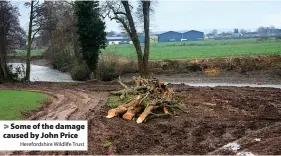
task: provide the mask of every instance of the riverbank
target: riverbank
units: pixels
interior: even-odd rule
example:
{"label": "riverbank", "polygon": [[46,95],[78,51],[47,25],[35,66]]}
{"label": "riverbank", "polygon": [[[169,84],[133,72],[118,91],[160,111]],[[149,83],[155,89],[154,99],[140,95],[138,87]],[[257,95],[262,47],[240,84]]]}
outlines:
{"label": "riverbank", "polygon": [[[89,124],[88,143],[88,151],[15,151],[9,154],[24,155],[34,154],[39,155],[46,154],[50,155],[57,154],[64,155],[68,154],[79,155],[95,155],[118,154],[120,155],[159,154],[222,154],[232,155],[241,152],[250,152],[256,155],[268,155],[281,154],[280,148],[275,148],[280,145],[281,132],[281,103],[281,89],[265,88],[229,87],[194,87],[182,85],[169,85],[175,91],[174,96],[178,98],[186,107],[189,113],[178,114],[178,117],[162,118],[156,118],[139,125],[134,122],[126,121],[120,118],[106,119],[105,116],[110,108],[106,106],[106,103],[109,91],[123,89],[118,82],[105,82],[93,81],[95,82],[75,83],[61,83],[33,82],[25,84],[4,84],[0,85],[0,89],[32,90],[40,92],[49,96],[51,101],[48,106],[26,118],[30,120],[88,120]],[[239,149],[235,151],[226,146],[234,141],[239,145]],[[105,142],[110,142],[111,146],[104,146]]]}
{"label": "riverbank", "polygon": [[[50,67],[50,68],[52,67],[49,60],[45,59],[40,57],[41,58],[35,58],[31,59],[31,64],[34,65],[41,66]],[[25,58],[21,57],[17,58],[13,58],[9,59],[8,63],[24,63],[24,65],[26,61]]]}
{"label": "riverbank", "polygon": [[[281,85],[281,56],[263,56],[265,57],[230,58],[187,60],[182,60],[150,61],[150,70],[154,73],[153,76],[163,80],[164,82],[173,83],[198,84],[214,83],[229,84],[244,84],[267,85]],[[74,82],[68,72],[60,72],[52,68],[48,60],[44,59],[34,59],[31,60],[32,67],[31,72],[31,77],[37,81],[64,82]],[[116,79],[120,76],[123,81],[130,81],[133,75],[138,75],[136,62],[125,60],[121,61],[114,57],[106,61],[116,63],[113,67],[112,64],[105,64],[111,72],[102,72],[105,74],[113,75]],[[13,59],[9,62],[18,63],[25,60]],[[112,60],[116,59],[117,63]],[[214,73],[207,73],[210,71]]]}
{"label": "riverbank", "polygon": [[[157,74],[153,76],[158,78],[167,83],[178,84],[185,83],[183,84],[194,86],[239,86],[270,87],[279,87],[281,84],[281,76],[278,75],[270,70],[265,70],[261,71],[252,71],[247,73],[243,73],[231,72],[230,71],[221,73],[217,75],[210,76],[206,73],[201,71],[197,72],[186,73],[178,74]],[[59,82],[76,82],[78,81],[73,81],[69,73],[65,73],[55,70],[50,67],[42,66],[31,64],[31,81]],[[132,77],[138,75],[137,73],[132,73],[128,74],[120,75],[120,79],[125,82],[131,81]],[[20,63],[14,63],[13,66],[20,66]],[[112,81],[117,81],[116,79]]]}
{"label": "riverbank", "polygon": [[[203,72],[181,73],[183,74],[155,74],[154,77],[156,77],[168,83],[177,83],[175,84],[183,83],[187,84],[214,83],[219,83],[240,84],[249,84],[264,85],[268,84],[269,85],[281,85],[281,76],[278,75],[270,70],[265,70],[261,71],[252,71],[244,74],[235,72],[224,72],[214,76],[209,76],[207,73]],[[125,74],[120,77],[122,80],[126,82],[131,81],[132,76],[137,75],[133,73],[129,74]]]}

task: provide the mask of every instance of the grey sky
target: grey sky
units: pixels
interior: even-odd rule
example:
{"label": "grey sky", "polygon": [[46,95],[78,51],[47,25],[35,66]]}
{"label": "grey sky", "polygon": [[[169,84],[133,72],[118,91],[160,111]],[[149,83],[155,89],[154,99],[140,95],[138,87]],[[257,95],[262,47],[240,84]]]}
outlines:
{"label": "grey sky", "polygon": [[[163,0],[159,0],[155,10],[155,13],[152,18],[152,31],[167,31],[172,30],[176,31],[185,30],[190,30],[192,29],[207,32],[213,29],[218,29],[222,31],[231,30],[235,28],[253,30],[260,26],[274,26],[281,29],[281,1],[221,1],[191,1]],[[23,6],[24,1],[18,2],[20,10],[21,15],[20,19],[21,25],[25,28],[27,28],[28,22],[28,9]],[[116,31],[120,31],[120,26],[114,21],[106,20],[107,27],[107,31],[113,30]]]}

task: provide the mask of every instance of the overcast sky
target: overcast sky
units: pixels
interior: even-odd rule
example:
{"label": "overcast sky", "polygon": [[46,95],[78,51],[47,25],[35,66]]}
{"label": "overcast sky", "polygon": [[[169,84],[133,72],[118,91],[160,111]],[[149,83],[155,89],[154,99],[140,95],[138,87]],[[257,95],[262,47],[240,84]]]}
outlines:
{"label": "overcast sky", "polygon": [[[161,31],[167,31],[172,30],[176,31],[187,30],[199,30],[207,32],[213,29],[217,29],[223,31],[233,30],[235,28],[242,29],[254,30],[260,26],[274,26],[281,29],[281,1],[231,1],[227,0],[213,1],[191,1],[163,0],[158,0],[158,3],[155,9],[155,13],[152,18],[152,31],[156,32]],[[26,29],[28,24],[28,15],[29,9],[23,6],[24,1],[19,2],[15,2],[19,7],[21,15],[20,20],[21,25]],[[106,20],[107,31],[120,31],[120,26],[114,21]]]}

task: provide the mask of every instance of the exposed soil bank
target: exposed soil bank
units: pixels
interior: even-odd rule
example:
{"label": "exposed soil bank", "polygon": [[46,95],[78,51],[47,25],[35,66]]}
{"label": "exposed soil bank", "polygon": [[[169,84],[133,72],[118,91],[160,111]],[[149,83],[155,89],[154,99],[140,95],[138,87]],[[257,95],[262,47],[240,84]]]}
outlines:
{"label": "exposed soil bank", "polygon": [[[237,84],[245,84],[266,85],[281,85],[281,76],[277,75],[273,73],[269,70],[265,70],[261,71],[252,71],[245,74],[243,74],[235,72],[225,72],[215,76],[208,76],[206,73],[202,72],[185,73],[181,74],[157,74],[153,76],[159,78],[165,82],[170,83],[174,83],[178,84],[182,83],[189,84],[196,84],[200,87],[200,84],[212,83],[216,83]],[[132,76],[136,75],[134,74],[126,74],[121,76],[121,79],[126,82],[131,81]]]}
{"label": "exposed soil bank", "polygon": [[[128,155],[135,154],[233,154],[240,152],[249,152],[259,155],[266,155],[281,154],[281,150],[280,146],[281,142],[281,89],[237,87],[193,87],[182,85],[171,85],[175,90],[175,96],[179,98],[182,103],[186,105],[189,114],[181,114],[177,117],[173,117],[164,119],[154,119],[144,124],[139,125],[132,121],[126,121],[121,118],[106,119],[105,117],[109,109],[105,104],[107,99],[108,91],[120,89],[119,83],[113,82],[109,83],[101,82],[75,83],[37,83],[26,84],[10,84],[0,85],[0,89],[17,89],[38,90],[44,92],[50,96],[53,102],[47,105],[41,110],[28,118],[33,120],[46,119],[55,120],[60,119],[89,120],[89,133],[88,138],[89,144],[88,151],[80,152],[73,151],[61,152],[54,151],[46,152],[39,151],[27,152],[14,152],[11,154],[34,154],[38,155],[45,154],[63,154],[102,155],[111,153],[116,154]],[[224,146],[232,142],[237,142],[241,147],[236,151],[232,150]],[[103,146],[105,141],[111,142],[113,146],[107,147]]]}

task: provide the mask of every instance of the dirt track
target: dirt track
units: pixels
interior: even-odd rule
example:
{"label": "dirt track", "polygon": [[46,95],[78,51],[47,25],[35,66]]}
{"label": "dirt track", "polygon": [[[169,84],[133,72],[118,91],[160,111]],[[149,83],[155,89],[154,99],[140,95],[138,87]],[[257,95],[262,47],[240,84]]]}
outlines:
{"label": "dirt track", "polygon": [[[154,119],[144,124],[138,125],[134,122],[125,121],[120,118],[106,119],[105,116],[108,109],[105,105],[108,93],[107,91],[120,89],[118,83],[100,83],[94,82],[90,83],[76,84],[34,83],[27,85],[0,85],[0,89],[23,89],[46,92],[52,100],[43,108],[28,118],[33,120],[46,119],[54,120],[59,119],[89,120],[88,152],[77,152],[73,151],[63,152],[13,152],[13,154],[89,154],[91,155],[112,153],[125,155],[130,154],[234,154],[242,151],[262,155],[281,154],[281,89],[255,88],[217,87],[213,88],[205,87],[191,87],[180,85],[175,86],[176,95],[186,106],[189,112],[188,114],[180,114],[179,117],[175,117],[164,119]],[[232,142],[237,142],[241,147],[236,151],[228,149],[224,146]],[[111,147],[103,147],[105,141],[113,142]]]}

